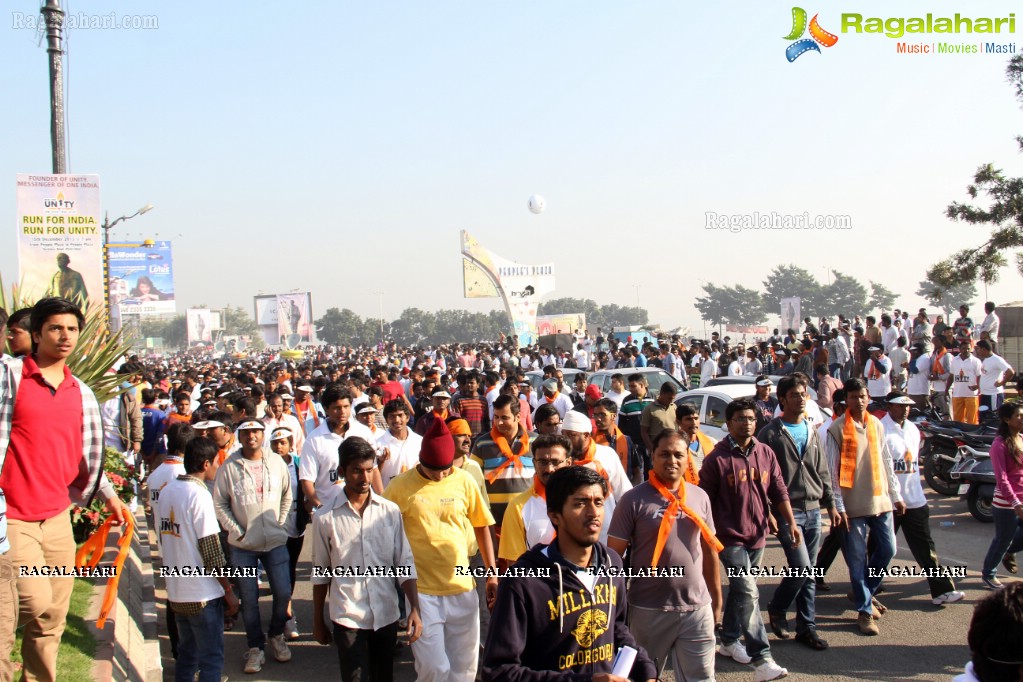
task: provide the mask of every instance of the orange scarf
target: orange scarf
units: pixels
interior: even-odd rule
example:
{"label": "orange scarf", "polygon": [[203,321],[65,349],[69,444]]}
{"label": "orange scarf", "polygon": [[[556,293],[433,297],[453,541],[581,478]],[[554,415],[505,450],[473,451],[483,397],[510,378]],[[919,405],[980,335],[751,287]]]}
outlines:
{"label": "orange scarf", "polygon": [[301,404],[297,402],[294,404],[296,409],[304,430],[305,421],[311,416],[314,423],[314,428],[320,426],[319,418],[311,400],[308,396]]}
{"label": "orange scarf", "polygon": [[533,487],[533,491],[534,495],[546,501],[546,493],[545,486],[540,480],[539,475],[534,475]]}
{"label": "orange scarf", "polygon": [[549,397],[545,395],[545,399],[548,404],[554,403],[560,395],[560,392],[555,392],[553,396]]}
{"label": "orange scarf", "polygon": [[656,475],[654,471],[649,471],[648,482],[669,502],[661,520],[651,564],[651,568],[656,568],[668,538],[671,533],[679,513],[683,513],[697,525],[704,540],[715,552],[721,552],[724,547],[715,536],[705,521],[697,515],[685,504],[686,498],[685,486],[684,481],[680,483],[677,493],[671,491]]}
{"label": "orange scarf", "polygon": [[[628,471],[629,465],[628,460],[629,456],[627,439],[620,429],[616,426],[612,426],[612,433],[615,437],[614,448],[620,459],[624,470]],[[597,444],[610,446],[610,442],[608,436],[599,431],[595,434],[594,439]]]}
{"label": "orange scarf", "polygon": [[435,410],[433,410],[433,414],[435,419],[439,419],[446,422],[448,418],[448,410],[446,409],[439,413]]}
{"label": "orange scarf", "polygon": [[[523,466],[521,462],[521,455],[515,454],[510,446],[509,442],[495,427],[490,430],[490,437],[498,447],[505,459],[500,465],[486,474],[485,477],[488,483],[493,484],[497,479],[501,472],[510,465],[514,465],[515,471],[519,473],[523,472]],[[523,432],[517,441],[521,444],[520,452],[525,453],[529,451],[529,438],[527,433]]]}
{"label": "orange scarf", "polygon": [[932,360],[932,364],[931,371],[932,374],[941,374],[944,368],[941,363],[943,358],[947,353],[947,349],[942,348],[940,352],[936,354]]}
{"label": "orange scarf", "polygon": [[872,380],[880,379],[882,375],[878,367],[878,362],[871,357],[871,369],[868,374],[868,378]]}
{"label": "orange scarf", "polygon": [[[687,445],[687,463],[684,475],[684,480],[694,485],[699,485],[699,474],[695,466],[695,460],[691,450]],[[704,440],[707,437],[698,432],[695,437],[696,441],[699,445],[700,449],[704,450],[704,457],[709,453]]]}
{"label": "orange scarf", "polygon": [[[856,463],[858,449],[855,422],[847,412],[843,428],[840,464],[840,488],[852,488],[855,478]],[[867,436],[873,479],[873,495],[878,496],[882,495],[880,449],[878,431],[881,427],[880,423],[876,418],[872,418],[868,413],[864,413],[864,426]]]}
{"label": "orange scarf", "polygon": [[608,483],[608,487],[609,495],[613,493],[613,488],[610,481],[608,473],[602,465],[594,459],[596,451],[597,444],[591,437],[588,448],[583,458],[574,461],[572,465],[579,466],[585,466],[592,464],[592,468],[598,472]]}

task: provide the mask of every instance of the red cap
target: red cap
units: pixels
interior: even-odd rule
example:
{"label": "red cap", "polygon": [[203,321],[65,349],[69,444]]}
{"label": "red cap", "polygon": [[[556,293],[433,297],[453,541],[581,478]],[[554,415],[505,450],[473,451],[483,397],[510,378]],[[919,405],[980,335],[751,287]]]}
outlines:
{"label": "red cap", "polygon": [[445,469],[450,467],[453,463],[455,448],[453,438],[445,422],[440,419],[434,419],[433,423],[423,438],[420,450],[419,461],[425,466],[435,469]]}
{"label": "red cap", "polygon": [[602,398],[602,394],[599,388],[595,384],[591,384],[586,387],[585,392],[586,397],[592,400],[599,400]]}

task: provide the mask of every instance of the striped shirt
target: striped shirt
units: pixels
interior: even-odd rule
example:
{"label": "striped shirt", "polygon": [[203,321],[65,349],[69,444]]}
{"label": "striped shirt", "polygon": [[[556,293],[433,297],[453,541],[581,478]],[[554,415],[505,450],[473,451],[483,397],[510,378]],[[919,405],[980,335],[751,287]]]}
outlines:
{"label": "striped shirt", "polygon": [[[524,432],[520,427],[514,438],[509,441],[512,453],[520,456],[522,470],[518,472],[513,464],[506,466],[494,480],[490,480],[491,472],[502,466],[507,460],[488,432],[481,433],[472,445],[471,452],[472,459],[481,466],[486,484],[486,492],[490,502],[491,510],[497,525],[501,525],[506,507],[513,497],[532,485],[534,470],[531,452],[528,446],[524,447],[520,439]],[[538,434],[529,434],[530,443]]]}

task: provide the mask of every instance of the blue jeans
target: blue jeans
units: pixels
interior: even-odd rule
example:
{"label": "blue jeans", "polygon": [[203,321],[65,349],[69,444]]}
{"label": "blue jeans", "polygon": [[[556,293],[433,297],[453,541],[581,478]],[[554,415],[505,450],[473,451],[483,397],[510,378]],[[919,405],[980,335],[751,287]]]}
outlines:
{"label": "blue jeans", "polygon": [[837,378],[841,378],[841,373],[842,365],[838,363],[831,363],[829,366],[829,373],[831,377]]}
{"label": "blue jeans", "polygon": [[[289,569],[289,555],[286,543],[265,552],[254,552],[236,547],[232,547],[232,565],[239,568],[255,568],[260,559],[268,575],[272,597],[272,608],[268,634],[272,637],[282,634],[287,620],[287,607],[291,592]],[[237,582],[241,604],[241,608],[249,648],[264,649],[266,638],[263,632],[258,604],[258,577],[238,577]]]}
{"label": "blue jeans", "polygon": [[[790,541],[787,521],[779,518],[779,539],[784,549],[789,567],[809,571],[815,567],[821,539],[821,513],[819,508],[805,511],[793,510],[796,523],[802,534],[802,541],[798,547],[793,547]],[[816,582],[813,577],[803,577],[787,576],[782,579],[768,606],[768,611],[784,613],[795,600],[797,617],[796,634],[800,635],[815,628],[815,598]]]}
{"label": "blue jeans", "polygon": [[195,616],[188,616],[174,613],[179,638],[177,646],[178,655],[175,665],[175,682],[193,682],[197,669],[199,673],[198,682],[220,682],[224,663],[224,598],[219,598],[208,603],[201,613]]}
{"label": "blue jeans", "polygon": [[[895,543],[891,511],[872,516],[849,518],[850,530],[845,535],[842,549],[849,571],[854,603],[858,612],[872,614],[872,598],[883,578],[877,573],[882,569],[887,568],[895,553]],[[876,545],[874,552],[868,556],[867,549],[867,537],[868,529]],[[872,568],[874,575],[870,576]]]}
{"label": "blue jeans", "polygon": [[764,549],[748,549],[740,545],[725,548],[719,555],[726,569],[738,570],[743,568],[746,572],[745,576],[729,577],[729,588],[724,607],[721,636],[722,645],[729,645],[738,640],[740,636],[744,637],[746,650],[755,666],[771,658],[768,637],[759,606],[759,593],[756,582],[756,577],[749,575],[749,570],[760,566]]}
{"label": "blue jeans", "polygon": [[995,529],[995,535],[990,545],[984,561],[982,572],[983,577],[992,578],[996,577],[998,565],[1006,553],[1016,553],[1023,550],[1023,524],[1012,509],[992,507]]}

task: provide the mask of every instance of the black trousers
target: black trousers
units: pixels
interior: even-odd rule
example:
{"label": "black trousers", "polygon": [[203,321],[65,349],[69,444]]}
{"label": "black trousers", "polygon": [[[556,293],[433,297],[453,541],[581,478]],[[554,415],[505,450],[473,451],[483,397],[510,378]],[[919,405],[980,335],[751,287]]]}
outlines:
{"label": "black trousers", "polygon": [[289,572],[291,583],[291,591],[293,592],[296,581],[297,565],[299,560],[299,556],[304,543],[304,536],[300,536],[295,538],[289,537],[286,543],[289,555]]}
{"label": "black trousers", "polygon": [[376,630],[353,629],[334,623],[333,638],[338,651],[341,673],[342,682],[393,682],[393,659],[394,649],[397,639],[398,627],[396,622]]}
{"label": "black trousers", "polygon": [[841,549],[846,531],[842,530],[832,529],[821,545],[816,562],[816,568],[821,569],[826,573],[837,556]]}
{"label": "black trousers", "polygon": [[[916,562],[922,569],[929,570],[938,568],[937,556],[934,543],[930,533],[929,522],[929,510],[928,505],[913,509],[907,509],[902,516],[894,515],[894,529],[896,533],[902,528],[904,538]],[[927,577],[932,598],[954,590],[956,586],[950,577]],[[868,539],[868,550],[872,549],[872,544]]]}

